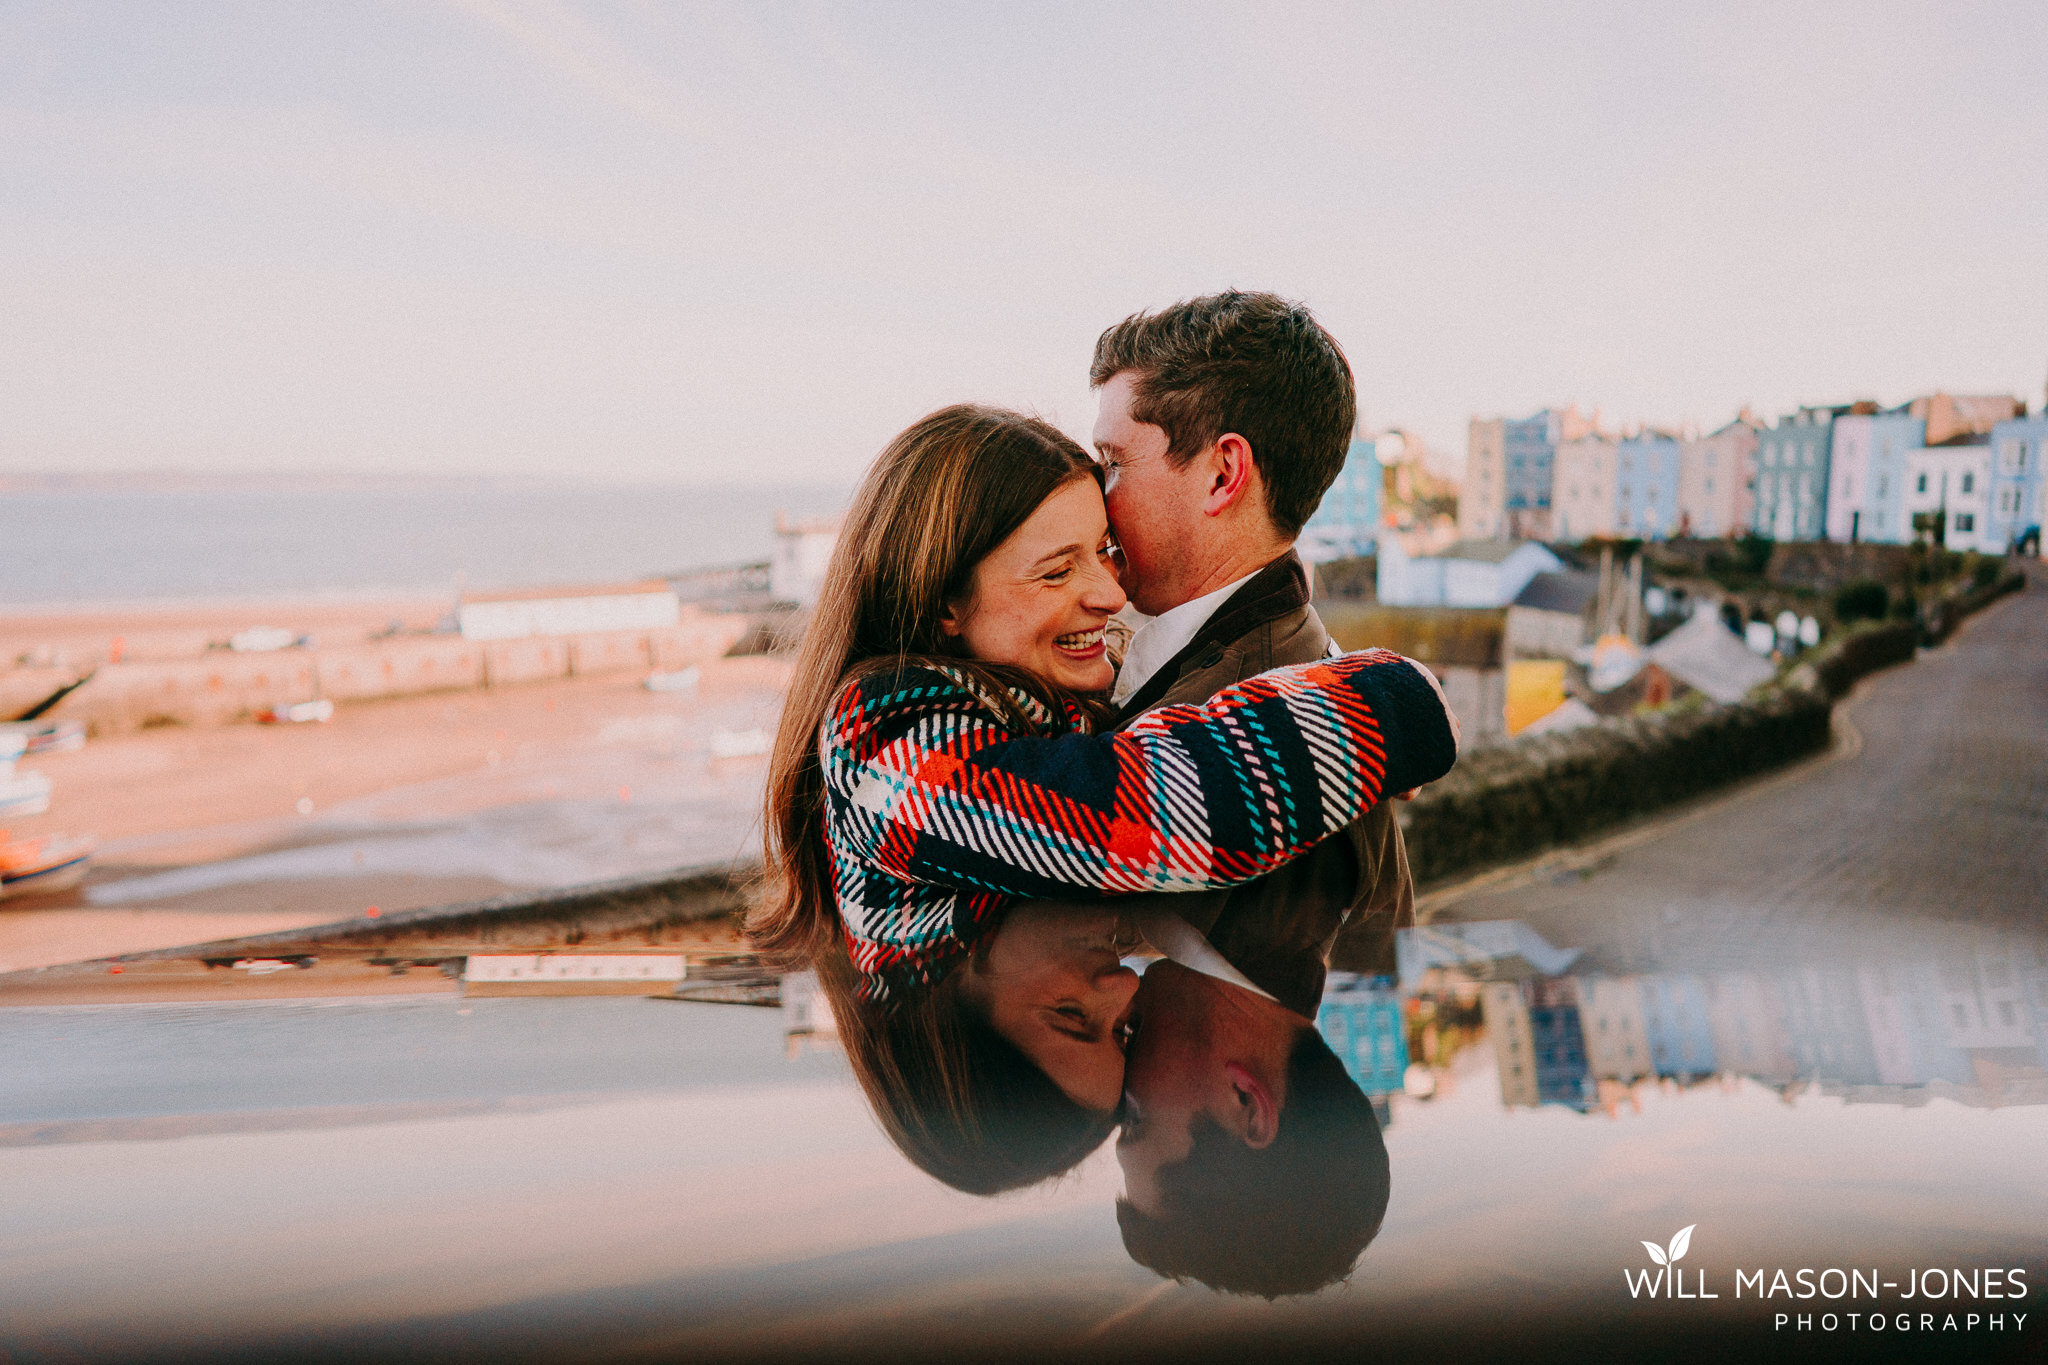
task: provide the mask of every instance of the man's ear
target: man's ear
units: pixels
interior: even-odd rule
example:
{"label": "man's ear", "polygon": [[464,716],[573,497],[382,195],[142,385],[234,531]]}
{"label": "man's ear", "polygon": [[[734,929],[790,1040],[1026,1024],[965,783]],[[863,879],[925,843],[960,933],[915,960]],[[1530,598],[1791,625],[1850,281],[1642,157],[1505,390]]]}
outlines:
{"label": "man's ear", "polygon": [[1209,479],[1202,508],[1204,515],[1217,516],[1239,503],[1257,483],[1257,472],[1249,442],[1237,433],[1226,433],[1215,441],[1206,453]]}
{"label": "man's ear", "polygon": [[1266,1085],[1250,1070],[1238,1063],[1226,1063],[1224,1069],[1235,1093],[1236,1111],[1232,1128],[1250,1148],[1257,1150],[1269,1147],[1278,1135],[1279,1109]]}

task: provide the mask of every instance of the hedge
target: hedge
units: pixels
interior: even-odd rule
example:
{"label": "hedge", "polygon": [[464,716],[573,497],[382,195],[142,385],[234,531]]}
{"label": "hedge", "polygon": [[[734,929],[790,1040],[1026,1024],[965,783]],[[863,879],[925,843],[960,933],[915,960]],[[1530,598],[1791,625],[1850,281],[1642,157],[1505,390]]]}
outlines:
{"label": "hedge", "polygon": [[1447,777],[1427,787],[1400,814],[1416,882],[1427,883],[1567,844],[1635,816],[1772,769],[1827,747],[1830,735],[1830,703],[1818,691],[1789,687],[1731,707],[1681,704],[1652,713],[1470,751]]}
{"label": "hedge", "polygon": [[1878,669],[1913,660],[1919,631],[1913,622],[1895,622],[1886,624],[1863,623],[1838,635],[1796,668],[1790,678],[1794,685],[1815,685],[1830,701],[1844,696],[1857,680]]}
{"label": "hedge", "polygon": [[1923,604],[1920,616],[1923,642],[1933,644],[1942,642],[1970,615],[2008,593],[2020,591],[2026,584],[2025,574],[2014,569],[1985,585],[1968,584],[1951,589],[1933,600]]}

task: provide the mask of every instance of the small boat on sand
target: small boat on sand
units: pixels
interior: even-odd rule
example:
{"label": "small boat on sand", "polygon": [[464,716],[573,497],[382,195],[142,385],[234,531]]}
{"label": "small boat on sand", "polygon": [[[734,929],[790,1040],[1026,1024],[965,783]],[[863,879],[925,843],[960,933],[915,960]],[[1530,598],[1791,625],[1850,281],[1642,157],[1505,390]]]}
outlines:
{"label": "small boat on sand", "polygon": [[[5,722],[0,724],[0,745],[11,746],[11,737],[19,736],[23,742],[21,753],[29,756],[72,751],[82,748],[86,739],[86,730],[82,721],[65,719]],[[0,746],[0,755],[4,755],[6,748]]]}
{"label": "small boat on sand", "polygon": [[0,896],[11,897],[47,894],[73,889],[82,881],[89,868],[94,849],[93,842],[87,838],[58,835],[22,840],[11,840],[0,830]]}
{"label": "small boat on sand", "polygon": [[332,699],[319,699],[310,701],[268,708],[258,711],[255,718],[259,723],[277,724],[324,723],[332,719],[335,708]]}

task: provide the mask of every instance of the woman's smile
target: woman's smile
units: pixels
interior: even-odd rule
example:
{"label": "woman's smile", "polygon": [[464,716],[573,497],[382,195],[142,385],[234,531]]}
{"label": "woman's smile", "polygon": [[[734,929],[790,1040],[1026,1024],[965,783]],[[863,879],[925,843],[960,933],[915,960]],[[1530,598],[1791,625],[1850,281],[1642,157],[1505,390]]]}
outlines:
{"label": "woman's smile", "polygon": [[1100,657],[1105,648],[1106,618],[1105,622],[1090,629],[1059,635],[1054,641],[1055,648],[1077,660],[1091,660]]}

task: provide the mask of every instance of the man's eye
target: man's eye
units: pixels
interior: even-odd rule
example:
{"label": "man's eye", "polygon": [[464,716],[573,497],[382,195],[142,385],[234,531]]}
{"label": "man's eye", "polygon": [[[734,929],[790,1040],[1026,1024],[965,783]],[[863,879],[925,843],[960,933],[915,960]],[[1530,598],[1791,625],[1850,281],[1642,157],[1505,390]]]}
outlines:
{"label": "man's eye", "polygon": [[1071,567],[1065,567],[1051,572],[1044,576],[1045,581],[1053,583],[1064,582],[1072,573]]}

